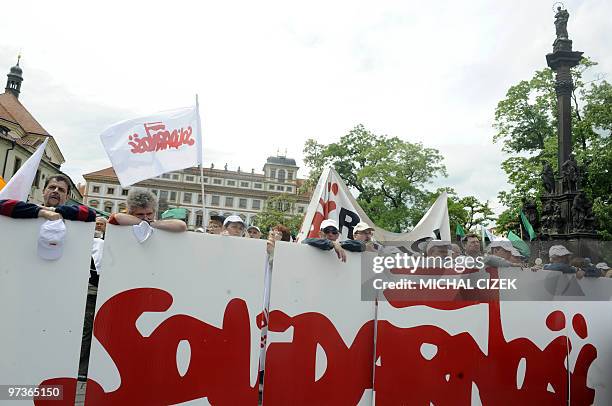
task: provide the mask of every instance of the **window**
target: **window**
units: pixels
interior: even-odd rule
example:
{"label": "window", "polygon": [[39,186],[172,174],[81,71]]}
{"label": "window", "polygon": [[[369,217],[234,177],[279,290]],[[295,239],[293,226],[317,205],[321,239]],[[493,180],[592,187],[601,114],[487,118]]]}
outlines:
{"label": "window", "polygon": [[127,211],[127,207],[125,203],[120,203],[118,206],[118,211],[121,213],[126,213]]}
{"label": "window", "polygon": [[172,179],[175,180],[179,180],[179,175],[177,174],[172,174]]}
{"label": "window", "polygon": [[216,195],[213,195],[211,198],[211,205],[218,206],[219,206],[220,197]]}
{"label": "window", "polygon": [[37,170],[34,181],[34,185],[35,187],[39,187],[40,181],[40,170]]}
{"label": "window", "polygon": [[279,182],[284,182],[285,180],[285,170],[281,169],[278,172],[278,178]]}
{"label": "window", "polygon": [[97,208],[99,206],[99,202],[96,200],[90,200],[89,202],[89,206],[94,207],[92,208]]}
{"label": "window", "polygon": [[254,188],[258,189],[262,189],[262,184],[260,183],[254,183]]}
{"label": "window", "polygon": [[107,194],[112,195],[114,195],[114,188],[108,187],[107,190]]}
{"label": "window", "polygon": [[256,199],[252,200],[252,209],[256,209],[259,210],[261,206],[261,201],[259,200],[254,200]]}
{"label": "window", "polygon": [[159,200],[168,200],[168,191],[162,190],[160,190]]}
{"label": "window", "polygon": [[277,191],[284,191],[284,186],[277,185],[276,188]]}
{"label": "window", "polygon": [[170,201],[176,201],[177,197],[177,192],[175,191],[171,191],[170,196]]}
{"label": "window", "polygon": [[303,206],[299,206],[297,209],[298,213],[302,213],[304,212],[304,208]]}
{"label": "window", "polygon": [[151,192],[157,196],[158,194],[158,190],[154,189],[150,190],[153,191]]}
{"label": "window", "polygon": [[186,181],[189,182],[194,182],[194,176],[188,176],[190,175],[186,176]]}
{"label": "window", "polygon": [[121,195],[123,196],[127,196],[129,191],[128,189],[122,189]]}
{"label": "window", "polygon": [[203,178],[203,183],[208,183],[208,178],[206,177]]}
{"label": "window", "polygon": [[225,200],[225,206],[228,207],[233,207],[233,197],[226,197]]}
{"label": "window", "polygon": [[236,184],[234,180],[227,180],[227,186],[235,186],[235,184]]}
{"label": "window", "polygon": [[274,190],[274,185],[270,184],[269,186],[269,190]]}
{"label": "window", "polygon": [[202,204],[202,194],[198,194],[198,204]]}
{"label": "window", "polygon": [[21,166],[22,162],[23,161],[19,158],[15,157],[14,162],[13,175],[18,171]]}
{"label": "window", "polygon": [[270,172],[270,177],[274,179],[275,177],[276,179],[276,169],[271,169]]}
{"label": "window", "polygon": [[292,181],[293,179],[293,172],[289,171],[287,173],[287,179],[288,181]]}
{"label": "window", "polygon": [[192,193],[188,192],[184,192],[183,198],[183,202],[186,203],[191,203],[192,199]]}
{"label": "window", "polygon": [[202,211],[197,211],[196,213],[195,226],[197,227],[201,227],[203,224],[203,216]]}
{"label": "window", "polygon": [[244,182],[244,181],[240,183],[241,188],[242,187],[247,187],[248,189],[249,185],[249,182]]}
{"label": "window", "polygon": [[240,198],[239,201],[239,208],[246,209],[247,207],[247,199],[245,198]]}
{"label": "window", "polygon": [[165,179],[170,179],[170,174],[166,173],[164,174],[162,174],[162,178]]}
{"label": "window", "polygon": [[113,203],[111,202],[105,202],[104,205],[104,211],[109,212],[107,213],[112,213],[113,211]]}
{"label": "window", "polygon": [[100,191],[100,187],[98,186],[93,186],[92,189],[92,193],[99,193]]}
{"label": "window", "polygon": [[292,187],[288,186],[286,188],[287,193],[288,192],[292,192]]}
{"label": "window", "polygon": [[216,178],[214,179],[213,180],[213,184],[220,185],[222,184],[222,180],[217,178]]}

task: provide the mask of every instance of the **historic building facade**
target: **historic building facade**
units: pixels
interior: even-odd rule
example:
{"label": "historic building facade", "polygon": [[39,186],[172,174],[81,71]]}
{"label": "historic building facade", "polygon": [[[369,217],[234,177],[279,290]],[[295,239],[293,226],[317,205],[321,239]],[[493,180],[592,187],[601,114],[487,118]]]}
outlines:
{"label": "historic building facade", "polygon": [[[19,169],[42,143],[47,139],[49,140],[44,153],[31,190],[29,201],[40,204],[42,203],[42,189],[46,179],[54,175],[62,175],[70,179],[70,177],[63,173],[60,169],[65,160],[53,136],[46,131],[22,104],[19,99],[23,77],[23,71],[19,64],[19,57],[17,64],[10,68],[4,93],[0,94],[0,175],[7,182]],[[70,199],[76,202],[82,202],[82,195],[71,179],[71,185]]]}
{"label": "historic building facade", "polygon": [[[204,219],[199,168],[191,168],[167,173],[155,178],[136,183],[133,187],[147,188],[157,195],[160,201],[160,211],[169,208],[186,208],[188,213],[188,227],[192,229],[207,224],[211,215],[220,214],[226,216],[233,214],[241,216],[248,224],[252,224],[257,215],[265,206],[267,199],[284,194],[289,195],[297,201],[293,209],[294,214],[304,214],[310,201],[310,195],[298,193],[304,179],[297,179],[298,168],[295,160],[281,156],[267,158],[263,169],[264,173],[244,172],[239,168],[235,171],[228,170],[227,165],[222,170],[212,167],[204,169],[204,179],[206,214]],[[121,212],[126,210],[126,198],[130,188],[122,188],[112,167],[83,175],[87,183],[84,195],[84,203],[99,210],[107,212]]]}

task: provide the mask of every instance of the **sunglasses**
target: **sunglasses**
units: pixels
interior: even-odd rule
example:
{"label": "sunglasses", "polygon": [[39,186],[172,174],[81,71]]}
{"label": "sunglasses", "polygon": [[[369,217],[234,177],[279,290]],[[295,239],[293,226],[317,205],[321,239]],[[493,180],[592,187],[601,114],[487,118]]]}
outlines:
{"label": "sunglasses", "polygon": [[322,230],[325,234],[339,234],[339,231],[336,229],[332,227],[329,227]]}

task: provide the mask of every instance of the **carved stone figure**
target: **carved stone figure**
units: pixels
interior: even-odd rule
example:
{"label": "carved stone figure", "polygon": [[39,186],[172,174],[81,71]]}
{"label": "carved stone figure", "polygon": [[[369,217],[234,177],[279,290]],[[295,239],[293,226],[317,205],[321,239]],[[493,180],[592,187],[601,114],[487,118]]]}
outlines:
{"label": "carved stone figure", "polygon": [[574,197],[572,205],[572,217],[573,227],[575,231],[590,231],[594,230],[594,217],[592,213],[592,205],[585,193],[581,191],[581,192]]}
{"label": "carved stone figure", "polygon": [[578,166],[572,153],[567,161],[562,164],[561,172],[564,191],[576,191],[578,187],[579,183],[580,177]]}
{"label": "carved stone figure", "polygon": [[564,219],[562,214],[560,205],[556,202],[553,202],[553,211],[552,218],[554,226],[555,230],[556,228],[557,233],[562,234],[564,231],[565,219]]}
{"label": "carved stone figure", "polygon": [[522,210],[529,222],[534,228],[537,232],[540,226],[540,223],[538,217],[537,205],[533,199],[523,199],[523,203]]}
{"label": "carved stone figure", "polygon": [[545,162],[542,170],[541,177],[545,191],[549,194],[554,193],[555,185],[555,179],[553,171],[549,163]]}
{"label": "carved stone figure", "polygon": [[554,211],[553,204],[552,200],[547,200],[543,202],[541,223],[542,227],[542,233],[548,234],[552,230],[553,226],[553,221],[552,216]]}
{"label": "carved stone figure", "polygon": [[562,7],[557,7],[557,11],[555,15],[555,22],[556,34],[557,38],[568,39],[567,25],[569,18],[569,14],[567,10],[560,8]]}

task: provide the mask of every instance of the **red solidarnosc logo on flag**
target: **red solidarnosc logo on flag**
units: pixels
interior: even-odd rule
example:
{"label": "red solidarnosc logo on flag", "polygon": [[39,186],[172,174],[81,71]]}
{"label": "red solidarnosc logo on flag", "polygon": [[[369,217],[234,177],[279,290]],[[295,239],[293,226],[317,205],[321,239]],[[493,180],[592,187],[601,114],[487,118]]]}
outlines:
{"label": "red solidarnosc logo on flag", "polygon": [[191,125],[186,128],[174,129],[170,132],[162,121],[159,122],[145,123],[144,127],[147,137],[140,138],[138,133],[128,136],[129,141],[128,143],[132,148],[129,152],[136,154],[151,152],[173,148],[178,149],[181,145],[194,146],[195,141],[191,136],[193,131]]}

